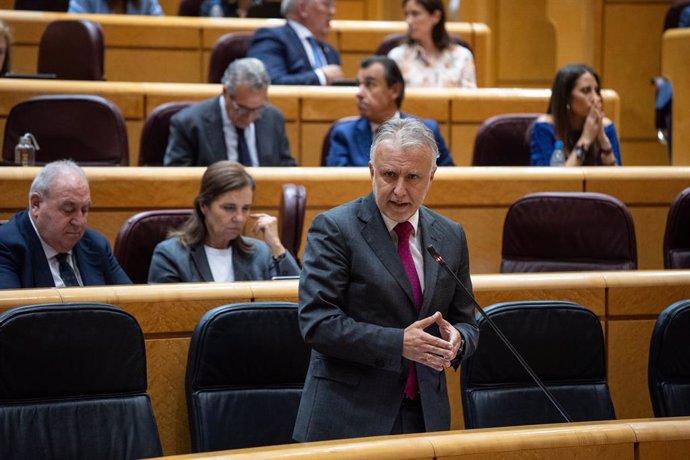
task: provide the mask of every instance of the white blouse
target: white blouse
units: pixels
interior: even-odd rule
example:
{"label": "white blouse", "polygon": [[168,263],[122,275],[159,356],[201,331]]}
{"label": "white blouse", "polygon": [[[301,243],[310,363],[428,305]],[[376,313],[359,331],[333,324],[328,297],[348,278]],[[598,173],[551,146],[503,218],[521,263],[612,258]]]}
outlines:
{"label": "white blouse", "polygon": [[476,73],[472,54],[467,48],[452,42],[448,47],[437,56],[428,56],[423,48],[417,44],[403,44],[393,48],[387,56],[395,61],[399,67],[405,80],[406,87],[453,87],[476,88]]}

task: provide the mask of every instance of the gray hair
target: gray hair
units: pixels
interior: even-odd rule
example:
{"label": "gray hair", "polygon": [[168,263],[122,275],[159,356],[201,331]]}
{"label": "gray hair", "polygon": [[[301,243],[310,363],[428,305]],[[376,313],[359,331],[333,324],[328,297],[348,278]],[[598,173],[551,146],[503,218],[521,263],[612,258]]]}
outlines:
{"label": "gray hair", "polygon": [[29,201],[32,195],[37,194],[42,197],[47,198],[57,178],[69,175],[81,177],[88,182],[86,175],[81,167],[71,160],[59,160],[50,163],[44,166],[32,182],[29,192]]}
{"label": "gray hair", "polygon": [[280,10],[283,17],[287,18],[294,13],[297,9],[301,2],[306,0],[281,0],[281,6]]}
{"label": "gray hair", "polygon": [[416,118],[412,117],[405,118],[391,118],[384,122],[377,130],[370,149],[370,161],[374,164],[376,152],[379,146],[385,143],[389,143],[403,150],[413,147],[420,147],[427,148],[432,154],[432,166],[436,164],[436,160],[439,156],[438,147],[433,133],[423,122]]}
{"label": "gray hair", "polygon": [[234,61],[229,65],[224,74],[221,81],[229,94],[234,95],[238,86],[246,86],[255,91],[261,91],[267,89],[270,84],[270,78],[263,63],[259,59],[253,58],[243,58]]}

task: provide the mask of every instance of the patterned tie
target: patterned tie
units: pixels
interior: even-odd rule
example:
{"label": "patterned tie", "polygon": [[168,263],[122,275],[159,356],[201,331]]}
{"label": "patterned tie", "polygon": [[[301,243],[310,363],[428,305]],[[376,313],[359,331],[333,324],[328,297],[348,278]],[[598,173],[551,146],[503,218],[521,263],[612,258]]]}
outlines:
{"label": "patterned tie", "polygon": [[238,139],[237,146],[238,162],[245,166],[253,166],[249,152],[248,146],[244,134],[244,129],[236,126],[235,127]]}
{"label": "patterned tie", "polygon": [[67,260],[70,254],[64,253],[60,253],[55,256],[58,261],[59,265],[59,274],[64,283],[66,287],[75,286],[79,286],[75,273],[70,265]]}
{"label": "patterned tie", "polygon": [[311,47],[313,53],[314,61],[314,69],[317,69],[323,67],[323,61],[321,57],[321,51],[319,46],[317,42],[314,38],[310,36],[307,39]]}
{"label": "patterned tie", "polygon": [[[408,221],[397,224],[394,230],[398,236],[398,253],[400,257],[411,285],[416,308],[419,313],[423,300],[420,281],[416,270],[410,249],[409,239],[414,227]],[[409,367],[404,393],[407,398],[412,399],[416,399],[418,391],[418,385],[416,375],[416,368],[413,362]]]}

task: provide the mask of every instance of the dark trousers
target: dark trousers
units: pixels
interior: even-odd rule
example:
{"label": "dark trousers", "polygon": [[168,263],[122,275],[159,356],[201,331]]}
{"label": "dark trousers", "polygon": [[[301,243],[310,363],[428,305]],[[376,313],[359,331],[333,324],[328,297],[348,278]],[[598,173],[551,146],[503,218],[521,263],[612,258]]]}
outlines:
{"label": "dark trousers", "polygon": [[398,434],[419,433],[426,432],[421,402],[419,395],[416,399],[412,400],[405,398],[402,400],[399,412],[390,434]]}

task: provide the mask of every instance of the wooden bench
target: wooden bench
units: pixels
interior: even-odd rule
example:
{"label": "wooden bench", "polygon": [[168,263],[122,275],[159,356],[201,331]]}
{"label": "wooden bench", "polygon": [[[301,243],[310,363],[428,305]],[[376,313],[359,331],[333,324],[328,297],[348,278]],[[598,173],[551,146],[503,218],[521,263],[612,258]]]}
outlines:
{"label": "wooden bench", "polygon": [[[80,288],[8,290],[0,291],[0,311],[14,306],[54,302],[104,302],[119,306],[136,316],[145,334],[149,389],[166,455],[190,452],[189,437],[184,388],[184,376],[191,333],[201,316],[211,308],[228,303],[255,301],[297,301],[297,280],[229,283],[198,283],[159,285],[88,287]],[[484,306],[503,301],[556,299],[576,302],[590,309],[600,318],[606,339],[608,380],[618,419],[652,417],[652,411],[647,388],[647,357],[652,328],[656,317],[665,307],[678,300],[690,298],[690,271],[638,271],[634,272],[604,272],[492,275],[477,275],[472,277],[474,291],[479,302]],[[449,369],[446,374],[452,413],[452,429],[463,428],[459,386],[459,373]]]}
{"label": "wooden bench", "polygon": [[[211,49],[221,35],[232,32],[251,32],[260,27],[273,27],[285,24],[283,19],[257,19],[186,17],[161,17],[114,15],[79,15],[60,13],[6,10],[0,10],[0,18],[12,28],[15,37],[12,52],[13,71],[35,73],[41,34],[49,22],[61,19],[89,19],[100,23],[104,34],[106,79],[110,81],[133,81],[206,83]],[[349,78],[355,78],[361,58],[373,54],[385,35],[394,32],[405,32],[407,27],[404,21],[369,21],[333,20],[328,42],[340,52],[345,75]],[[461,36],[472,48],[477,69],[478,86],[493,86],[492,55],[490,31],[483,23],[448,23],[449,32]]]}
{"label": "wooden bench", "polygon": [[[475,135],[482,122],[494,115],[513,112],[543,112],[548,104],[551,91],[535,89],[412,89],[407,91],[402,109],[406,112],[438,121],[456,166],[470,166]],[[12,107],[19,102],[36,95],[70,93],[96,94],[111,100],[121,109],[127,125],[130,149],[130,165],[138,164],[139,141],[145,117],[157,106],[168,101],[198,101],[221,94],[221,85],[201,84],[98,82],[19,80],[0,79],[0,134],[4,133],[5,121]],[[286,121],[286,129],[292,152],[301,166],[320,166],[322,142],[332,122],[340,118],[357,114],[355,96],[357,89],[352,87],[310,87],[270,86],[268,99],[284,113]],[[614,91],[604,90],[603,94],[609,117],[617,124],[620,114],[620,99]]]}

